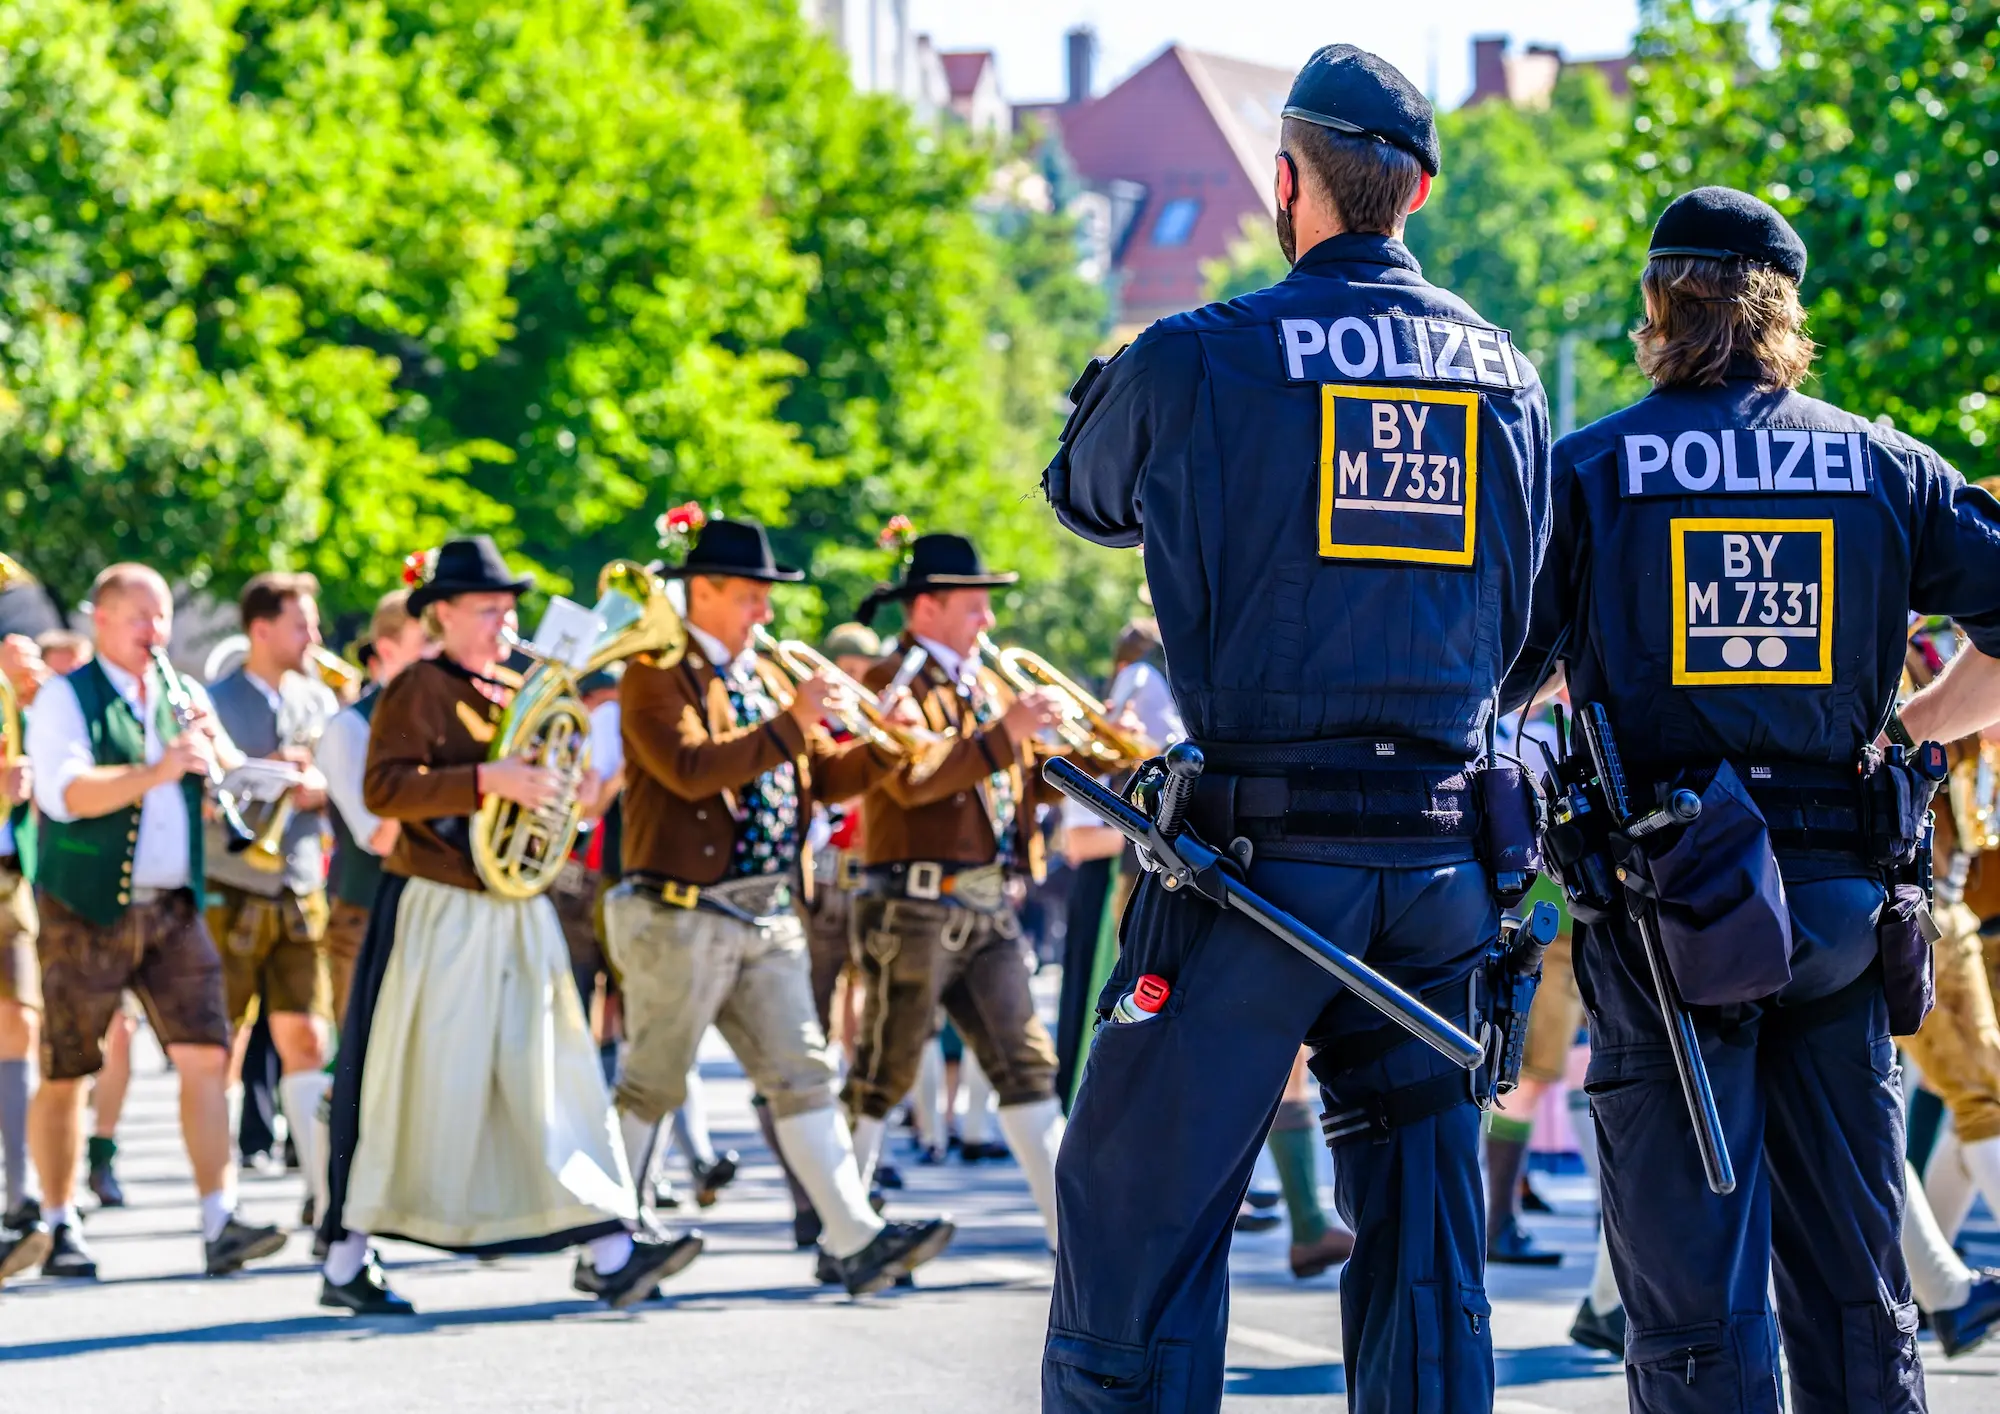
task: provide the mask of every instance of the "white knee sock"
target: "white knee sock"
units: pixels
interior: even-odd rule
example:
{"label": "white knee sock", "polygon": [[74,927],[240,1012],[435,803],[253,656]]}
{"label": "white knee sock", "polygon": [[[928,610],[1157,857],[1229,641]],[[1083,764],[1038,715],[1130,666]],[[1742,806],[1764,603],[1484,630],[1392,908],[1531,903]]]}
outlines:
{"label": "white knee sock", "polygon": [[331,1245],[322,1268],[325,1279],[334,1286],[342,1286],[354,1280],[366,1265],[368,1253],[368,1234],[350,1230],[345,1236]]}
{"label": "white knee sock", "polygon": [[1931,1211],[1913,1168],[1906,1165],[1906,1201],[1900,1237],[1902,1250],[1910,1273],[1913,1294],[1919,1306],[1928,1312],[1953,1310],[1968,1301],[1974,1274],[1955,1252]]}
{"label": "white knee sock", "polygon": [[1980,1196],[1984,1198],[1990,1212],[2000,1215],[2000,1136],[1968,1143],[1961,1140],[1959,1146],[1960,1162]]}
{"label": "white knee sock", "polygon": [[226,1094],[228,1117],[228,1134],[231,1151],[235,1152],[241,1130],[241,1122],[244,1099],[244,1088],[240,1082],[227,1087]]}
{"label": "white knee sock", "polygon": [[586,1245],[592,1268],[601,1275],[608,1275],[622,1269],[633,1255],[633,1241],[630,1233],[620,1232],[592,1239]]}
{"label": "white knee sock", "polygon": [[969,1049],[964,1054],[961,1072],[961,1092],[965,1098],[965,1113],[959,1129],[962,1142],[966,1144],[984,1144],[990,1142],[993,1087]]}
{"label": "white knee sock", "polygon": [[684,1101],[674,1116],[674,1132],[684,1151],[691,1168],[696,1161],[711,1166],[716,1160],[708,1123],[703,1085],[697,1068],[691,1068],[686,1078],[686,1091]]}
{"label": "white knee sock", "polygon": [[883,1119],[861,1116],[854,1121],[852,1127],[852,1142],[858,1172],[864,1189],[871,1185],[885,1126]]}
{"label": "white knee sock", "polygon": [[327,1127],[318,1118],[322,1100],[331,1088],[331,1077],[318,1070],[283,1075],[279,1086],[280,1098],[300,1161],[300,1166],[314,1200],[316,1215],[326,1213],[327,1159],[330,1145],[323,1140]]}
{"label": "white knee sock", "polygon": [[1956,1237],[1968,1216],[1977,1191],[1970,1171],[1964,1162],[1963,1149],[1954,1130],[1946,1127],[1940,1133],[1927,1166],[1923,1184],[1926,1199],[1938,1225],[1948,1241]]}
{"label": "white knee sock", "polygon": [[935,1037],[923,1047],[917,1080],[911,1101],[919,1142],[927,1149],[940,1152],[946,1144],[946,1131],[942,1109],[944,1063],[941,1047]]}
{"label": "white knee sock", "polygon": [[659,1126],[621,1109],[616,1112],[623,1146],[633,1184],[643,1207],[648,1193],[647,1180],[654,1142]]}
{"label": "white knee sock", "polygon": [[1057,1242],[1055,1164],[1065,1125],[1059,1102],[1050,1098],[1045,1100],[1001,1107],[998,1112],[1001,1128],[1027,1181],[1036,1204],[1042,1215],[1049,1247],[1053,1252]]}
{"label": "white knee sock", "polygon": [[824,1226],[821,1246],[833,1256],[844,1258],[862,1250],[884,1226],[868,1205],[867,1187],[857,1167],[847,1126],[837,1109],[830,1106],[799,1114],[774,1117],[774,1130],[793,1175],[806,1191]]}

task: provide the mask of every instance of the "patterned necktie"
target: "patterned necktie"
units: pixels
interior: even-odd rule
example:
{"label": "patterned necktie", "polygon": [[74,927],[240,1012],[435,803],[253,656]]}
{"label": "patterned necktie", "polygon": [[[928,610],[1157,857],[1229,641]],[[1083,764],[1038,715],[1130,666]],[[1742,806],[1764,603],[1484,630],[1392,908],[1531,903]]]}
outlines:
{"label": "patterned necktie", "polygon": [[[996,862],[1004,868],[1013,867],[1016,851],[1015,827],[1017,808],[1012,771],[1008,770],[991,775],[980,785],[996,840]],[[975,669],[968,667],[965,679],[961,683],[960,692],[970,700],[974,721],[981,726],[987,726],[1004,714],[979,680]]]}
{"label": "patterned necktie", "polygon": [[[732,878],[780,873],[789,868],[799,851],[799,796],[795,766],[787,760],[738,791],[741,816],[735,840],[730,873]],[[735,722],[739,725],[768,722],[778,714],[778,705],[754,669],[740,674],[732,670],[722,676]]]}

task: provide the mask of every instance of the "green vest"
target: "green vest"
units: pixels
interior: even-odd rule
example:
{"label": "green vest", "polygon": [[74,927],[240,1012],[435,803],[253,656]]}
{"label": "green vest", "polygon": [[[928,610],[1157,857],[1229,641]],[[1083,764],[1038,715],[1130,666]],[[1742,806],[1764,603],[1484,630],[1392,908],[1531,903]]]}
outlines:
{"label": "green vest", "polygon": [[[106,928],[116,925],[129,905],[142,802],[96,818],[62,822],[44,816],[41,822],[35,883],[78,915]],[[139,765],[145,762],[145,727],[95,660],[67,675],[82,712],[96,765]],[[181,784],[188,814],[189,882],[198,909],[204,906],[202,806],[204,782],[191,774]],[[178,731],[162,692],[155,683],[156,719],[162,740],[171,740]]]}

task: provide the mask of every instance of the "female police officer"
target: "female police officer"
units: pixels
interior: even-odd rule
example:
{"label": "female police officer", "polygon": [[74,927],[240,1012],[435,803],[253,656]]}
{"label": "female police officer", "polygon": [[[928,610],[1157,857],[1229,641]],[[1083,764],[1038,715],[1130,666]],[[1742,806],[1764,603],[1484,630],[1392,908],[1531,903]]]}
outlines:
{"label": "female police officer", "polygon": [[1599,1129],[1607,1232],[1628,1317],[1626,1361],[1633,1410],[1720,1413],[1779,1409],[1778,1356],[1765,1295],[1772,1261],[1795,1410],[1918,1410],[1925,1407],[1909,1284],[1897,1243],[1905,1169],[1889,1022],[1928,943],[1887,926],[1881,859],[1908,841],[1929,788],[1863,755],[1891,718],[1909,611],[1955,615],[1975,649],[1905,709],[1901,724],[1919,739],[1952,740],[1999,713],[2000,507],[1915,440],[1795,392],[1812,360],[1797,292],[1807,251],[1777,211],[1743,192],[1707,187],[1676,200],[1658,222],[1642,284],[1646,318],[1633,337],[1654,393],[1556,445],[1553,535],[1536,591],[1530,641],[1509,683],[1510,706],[1561,663],[1575,704],[1604,706],[1640,810],[1667,780],[1703,788],[1703,815],[1679,842],[1652,854],[1668,961],[1693,1014],[1738,1184],[1725,1198],[1708,1191],[1638,938],[1623,920],[1588,926],[1574,958],[1592,1035],[1589,1088]]}
{"label": "female police officer", "polygon": [[[1348,45],[1314,55],[1291,89],[1274,178],[1280,240],[1295,269],[1274,288],[1159,322],[1106,368],[1087,373],[1045,488],[1063,524],[1098,544],[1143,545],[1174,696],[1209,765],[1189,819],[1207,840],[1251,842],[1250,885],[1463,1023],[1469,973],[1497,930],[1497,906],[1470,836],[1465,765],[1479,755],[1500,679],[1520,648],[1547,516],[1547,409],[1535,372],[1505,335],[1423,276],[1399,235],[1440,165],[1430,105],[1391,65]],[[1336,1114],[1360,1117],[1356,1141],[1336,1148],[1342,1212],[1357,1237],[1341,1290],[1350,1403],[1358,1410],[1485,1409],[1493,1402],[1475,1110],[1465,1073],[1396,1029],[1239,915],[1171,896],[1151,879],[1137,892],[1102,1013],[1144,973],[1173,986],[1159,1015],[1099,1031],[1058,1162],[1059,1255],[1042,1387],[1048,1410],[1214,1410],[1222,1397],[1227,1254],[1232,1220],[1302,1038]]]}

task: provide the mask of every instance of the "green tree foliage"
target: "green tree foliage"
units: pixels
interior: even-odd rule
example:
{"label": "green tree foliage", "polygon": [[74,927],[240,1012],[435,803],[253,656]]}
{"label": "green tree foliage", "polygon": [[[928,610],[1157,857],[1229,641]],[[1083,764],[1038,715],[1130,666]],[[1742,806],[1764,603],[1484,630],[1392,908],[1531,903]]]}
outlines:
{"label": "green tree foliage", "polygon": [[1815,0],[1779,4],[1769,13],[1769,49],[1757,50],[1741,5],[1715,17],[1679,0],[1648,5],[1643,68],[1634,78],[1652,206],[1693,185],[1720,182],[1753,190],[1783,209],[1808,245],[1810,260],[1804,291],[1820,357],[1808,391],[1870,416],[1886,416],[1977,476],[1985,468],[1982,450],[2000,431],[2000,332],[1992,319],[2000,278],[2000,3],[1919,3],[1915,0]]}
{"label": "green tree foliage", "polygon": [[15,550],[71,602],[100,565],[128,554],[224,592],[268,564],[318,569],[333,607],[354,612],[395,582],[403,552],[482,528],[582,595],[603,559],[651,553],[653,516],[682,499],[774,522],[782,549],[826,581],[783,602],[787,627],[808,632],[891,567],[871,538],[891,514],[978,532],[991,558],[1031,577],[1009,608],[1031,639],[1071,652],[1107,639],[1124,607],[1112,573],[1082,591],[1063,580],[1077,565],[1028,494],[1061,420],[1061,392],[1099,335],[1103,307],[1076,279],[1068,227],[994,199],[1006,155],[918,127],[894,100],[854,94],[838,57],[785,0],[361,0],[17,0],[0,11],[0,489]]}

